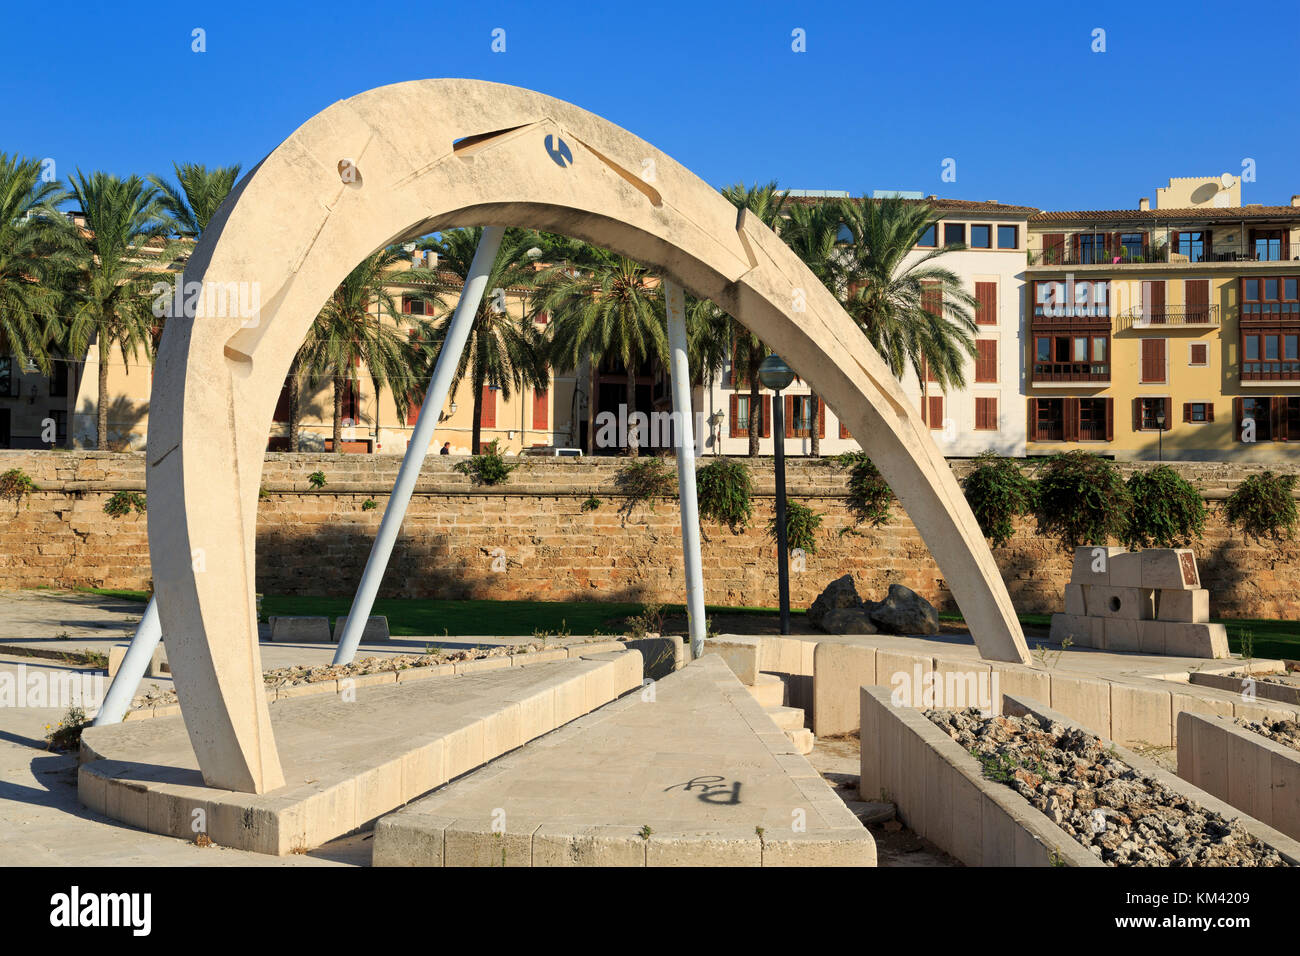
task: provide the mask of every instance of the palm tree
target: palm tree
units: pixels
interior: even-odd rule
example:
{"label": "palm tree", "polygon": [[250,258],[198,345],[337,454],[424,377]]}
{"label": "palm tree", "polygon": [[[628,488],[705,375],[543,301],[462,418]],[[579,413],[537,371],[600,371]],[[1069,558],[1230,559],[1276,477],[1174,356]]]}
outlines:
{"label": "palm tree", "polygon": [[909,264],[904,260],[916,250],[917,242],[937,220],[928,204],[893,197],[880,200],[864,198],[843,204],[845,223],[853,240],[832,258],[834,276],[832,290],[898,378],[910,367],[922,383],[923,402],[928,372],[943,389],[965,387],[965,358],[975,355],[974,296],[964,289],[958,276],[934,261],[943,255],[966,248],[960,244],[945,245],[923,254]]}
{"label": "palm tree", "polygon": [[[539,240],[536,233],[512,228],[506,232],[488,277],[485,295],[476,312],[467,342],[458,362],[451,389],[453,397],[467,380],[473,395],[472,450],[477,453],[481,445],[483,391],[485,386],[499,390],[503,399],[508,401],[515,390],[547,388],[550,378],[543,338],[534,321],[539,308],[526,309],[524,316],[511,317],[503,304],[505,290],[532,289],[539,278],[534,256],[529,254]],[[425,270],[411,270],[413,279],[428,281],[434,290],[448,291],[445,275],[450,273],[459,278],[461,289],[471,273],[471,264],[482,234],[481,227],[447,230],[430,247],[439,255],[439,275],[427,274]],[[444,320],[432,328],[430,364],[441,349],[454,307],[447,303]]]}
{"label": "palm tree", "polygon": [[0,356],[15,354],[20,365],[32,360],[48,373],[50,369],[49,346],[61,336],[58,329],[58,269],[67,237],[66,220],[53,207],[64,198],[58,183],[43,181],[41,161],[0,153]]}
{"label": "palm tree", "polygon": [[[761,386],[756,373],[762,360],[772,352],[759,338],[738,322],[732,321],[735,356],[732,369],[733,386],[747,376],[749,384],[748,453],[750,457],[758,457],[762,425],[761,408]],[[779,190],[776,181],[748,186],[737,184],[721,189],[722,195],[739,208],[746,209],[779,234],[782,230],[788,206],[788,193]]]}
{"label": "palm tree", "polygon": [[[126,367],[141,348],[151,360],[153,335],[158,319],[152,308],[155,297],[152,279],[141,271],[147,255],[155,266],[164,264],[173,252],[162,239],[166,231],[155,188],[137,176],[122,179],[99,171],[86,176],[79,170],[70,182],[70,196],[84,216],[84,229],[76,229],[69,238],[70,281],[68,286],[69,320],[67,331],[68,353],[83,354],[92,339],[99,345],[96,448],[106,450],[108,443],[108,364],[110,352],[116,346]],[[146,243],[154,247],[146,254]]]}
{"label": "palm tree", "polygon": [[210,171],[202,164],[187,163],[179,164],[173,165],[177,182],[176,186],[155,175],[149,177],[150,182],[159,190],[159,203],[170,230],[181,236],[196,239],[200,237],[232,189],[239,176],[241,166],[218,167]]}
{"label": "palm tree", "polygon": [[[365,365],[375,385],[376,407],[384,385],[392,390],[398,413],[405,418],[416,386],[417,349],[404,334],[383,322],[383,315],[399,322],[399,311],[388,281],[395,266],[406,258],[402,248],[394,246],[383,249],[366,258],[343,280],[317,316],[295,360],[314,379],[329,377],[333,387],[332,446],[334,453],[342,452],[343,395],[355,384],[360,366]],[[297,368],[291,368],[290,417],[296,415]],[[296,426],[291,419],[291,449],[296,450]],[[379,316],[371,315],[372,304],[378,304]]]}
{"label": "palm tree", "polygon": [[[588,454],[595,453],[595,391],[597,371],[604,360],[622,363],[627,377],[627,409],[629,420],[636,411],[636,372],[644,363],[667,361],[667,337],[663,286],[643,266],[626,257],[595,248],[587,258],[588,266],[582,270],[554,265],[539,278],[538,308],[552,315],[549,350],[554,365],[577,369],[584,359],[589,363],[590,387],[588,434]],[[635,458],[639,453],[640,436],[630,436],[627,453]]]}

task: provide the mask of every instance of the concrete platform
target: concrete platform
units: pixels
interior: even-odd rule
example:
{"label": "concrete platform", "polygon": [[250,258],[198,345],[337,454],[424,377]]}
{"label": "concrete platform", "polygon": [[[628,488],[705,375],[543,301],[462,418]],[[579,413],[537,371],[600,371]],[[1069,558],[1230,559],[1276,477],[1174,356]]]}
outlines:
{"label": "concrete platform", "polygon": [[695,661],[638,694],[632,694],[377,822],[373,861],[375,865],[460,866],[696,866],[875,865],[875,844],[869,833],[717,655]]}
{"label": "concrete platform", "polygon": [[411,800],[642,685],[642,662],[639,652],[626,651],[394,683],[392,674],[355,678],[353,694],[321,694],[276,700],[270,710],[287,785],[262,796],[205,787],[181,717],[165,717],[86,729],[77,794],[87,808],[137,828],[191,840],[201,831],[218,845],[272,854],[300,853],[353,830]]}

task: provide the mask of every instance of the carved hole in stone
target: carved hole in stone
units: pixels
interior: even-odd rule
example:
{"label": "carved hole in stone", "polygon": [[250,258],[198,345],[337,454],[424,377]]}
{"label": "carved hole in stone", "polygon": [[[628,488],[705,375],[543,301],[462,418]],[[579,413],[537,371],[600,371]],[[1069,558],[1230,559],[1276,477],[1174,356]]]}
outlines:
{"label": "carved hole in stone", "polygon": [[1121,602],[1120,598],[1116,596],[1112,596],[1109,600],[1109,607],[1111,612],[1115,613],[1119,611],[1121,607]]}
{"label": "carved hole in stone", "polygon": [[360,188],[362,184],[362,177],[360,171],[351,159],[340,159],[337,166],[341,181],[346,185],[355,188]]}

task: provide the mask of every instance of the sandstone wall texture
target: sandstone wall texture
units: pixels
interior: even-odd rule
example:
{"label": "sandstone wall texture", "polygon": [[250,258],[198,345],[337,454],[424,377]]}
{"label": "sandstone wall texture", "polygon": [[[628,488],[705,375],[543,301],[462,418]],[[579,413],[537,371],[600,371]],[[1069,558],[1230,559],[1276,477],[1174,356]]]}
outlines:
{"label": "sandstone wall texture", "polygon": [[[425,467],[380,594],[395,597],[682,602],[683,598],[679,517],[675,499],[627,509],[614,484],[620,459],[526,459],[504,485],[484,489],[452,470],[455,458],[433,456]],[[41,488],[22,503],[0,500],[0,588],[65,587],[149,588],[150,575],[145,516],[109,517],[102,507],[116,491],[145,491],[142,453],[1,451],[0,471],[21,467]],[[353,594],[400,463],[396,456],[272,454],[266,458],[258,523],[258,589],[264,593]],[[856,525],[845,503],[846,473],[831,460],[789,460],[789,495],[824,514],[815,551],[791,567],[792,604],[805,608],[833,578],[851,572],[863,597],[882,598],[890,583],[904,583],[945,609],[955,609],[940,572],[916,530],[900,507],[882,528]],[[1264,466],[1212,463],[1175,463],[1176,468],[1201,488],[1212,511],[1205,536],[1195,547],[1213,616],[1300,619],[1300,542],[1254,542],[1224,525],[1221,502],[1240,479]],[[771,460],[754,464],[754,521],[742,535],[706,521],[703,549],[706,599],[711,605],[776,606],[775,546],[766,535],[774,504]],[[994,552],[1019,610],[1044,613],[1061,610],[1071,565],[1069,554],[1055,542],[1040,538],[1027,520],[1009,545]],[[313,491],[307,477],[319,469],[328,483]],[[591,495],[601,500],[598,509],[582,510]],[[954,462],[960,475],[970,464]]]}

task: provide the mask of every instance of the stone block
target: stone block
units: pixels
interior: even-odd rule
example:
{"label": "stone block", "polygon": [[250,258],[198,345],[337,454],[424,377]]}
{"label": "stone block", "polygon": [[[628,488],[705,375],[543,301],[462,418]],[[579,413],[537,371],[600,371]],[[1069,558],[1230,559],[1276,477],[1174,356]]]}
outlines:
{"label": "stone block", "polygon": [[444,836],[446,827],[455,822],[451,819],[420,815],[393,814],[380,819],[376,824],[373,837],[372,866],[416,866],[423,867],[444,865]]}
{"label": "stone block", "polygon": [[1209,622],[1209,592],[1205,589],[1173,589],[1161,588],[1156,591],[1157,620],[1172,622],[1205,623]]}
{"label": "stone block", "polygon": [[1139,621],[1138,626],[1138,651],[1145,654],[1153,654],[1164,655],[1166,651],[1166,623],[1162,621]]}
{"label": "stone block", "polygon": [[860,713],[860,687],[876,685],[876,648],[862,645],[822,641],[816,644],[814,655],[814,698],[812,712],[812,728],[818,736],[828,736],[853,732],[859,727]]}
{"label": "stone block", "polygon": [[992,678],[994,682],[995,713],[1003,713],[1003,696],[1007,694],[1039,700],[1050,700],[1050,673],[1027,666],[994,662],[992,666]]}
{"label": "stone block", "polygon": [[533,867],[641,867],[645,865],[646,841],[630,827],[543,823],[533,835],[532,848]]}
{"label": "stone block", "polygon": [[[373,615],[368,618],[361,637],[361,644],[387,642],[391,639],[387,617],[383,615]],[[333,642],[337,644],[340,640],[347,621],[347,616],[341,616],[336,619],[333,631]]]}
{"label": "stone block", "polygon": [[1170,656],[1222,659],[1229,656],[1226,628],[1223,624],[1211,623],[1187,623],[1163,622],[1165,638],[1165,653]]}
{"label": "stone block", "polygon": [[1067,584],[1065,588],[1064,601],[1064,612],[1069,615],[1082,616],[1087,614],[1086,594],[1089,585]]}
{"label": "stone block", "polygon": [[1107,619],[1150,620],[1155,618],[1154,592],[1148,589],[1133,587],[1118,587],[1111,585],[1097,585],[1089,588],[1087,596],[1087,613],[1090,617]]}
{"label": "stone block", "polygon": [[930,656],[878,647],[876,657],[876,684],[892,690],[906,688],[913,689],[913,704],[919,704],[919,696],[926,680],[926,675],[933,671],[933,660]]}
{"label": "stone block", "polygon": [[332,638],[328,618],[323,616],[278,616],[271,619],[271,641],[276,642],[317,643],[330,643]]}
{"label": "stone block", "polygon": [[1102,646],[1094,643],[1094,620],[1085,616],[1056,613],[1051,616],[1050,633],[1050,640],[1055,643],[1060,643],[1067,639],[1077,646],[1091,647]]}
{"label": "stone block", "polygon": [[1110,691],[1109,682],[1103,680],[1053,673],[1050,678],[1051,688],[1051,699],[1048,706],[1082,725],[1099,736],[1110,737]]}
{"label": "stone block", "polygon": [[1140,628],[1144,622],[1136,620],[1119,618],[1109,618],[1103,620],[1105,640],[1102,645],[1107,651],[1128,652],[1136,652],[1140,650]]}
{"label": "stone block", "polygon": [[[160,643],[153,651],[145,673],[146,677],[171,677],[171,673],[167,664],[164,646]],[[109,650],[107,672],[107,677],[111,682],[120,668],[129,647],[129,643],[112,645]]]}
{"label": "stone block", "polygon": [[711,653],[719,655],[741,682],[751,686],[756,683],[758,674],[766,668],[762,659],[762,648],[763,642],[762,638],[731,635],[722,635],[705,641],[703,654],[707,655]]}
{"label": "stone block", "polygon": [[1172,707],[1170,691],[1152,687],[1111,683],[1111,738],[1122,745],[1173,746]]}
{"label": "stone block", "polygon": [[1148,549],[1141,552],[1142,560],[1142,587],[1152,589],[1201,589],[1199,574],[1193,550],[1188,549]]}
{"label": "stone block", "polygon": [[676,832],[652,833],[646,843],[646,865],[655,867],[672,866],[726,867],[762,865],[762,846],[758,835],[752,830],[729,830],[723,829],[710,833]]}
{"label": "stone block", "polygon": [[1111,583],[1110,562],[1111,556],[1124,553],[1125,549],[1118,547],[1083,546],[1075,548],[1070,583],[1089,585],[1099,584],[1106,585]]}
{"label": "stone block", "polygon": [[1117,587],[1142,587],[1142,557],[1141,552],[1121,552],[1110,557],[1110,578],[1109,585]]}

